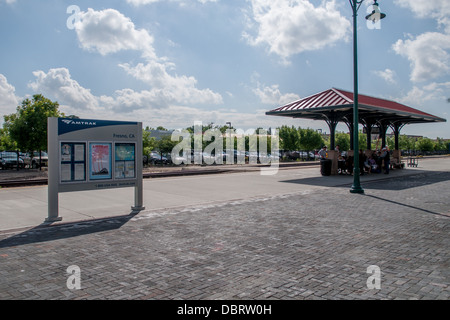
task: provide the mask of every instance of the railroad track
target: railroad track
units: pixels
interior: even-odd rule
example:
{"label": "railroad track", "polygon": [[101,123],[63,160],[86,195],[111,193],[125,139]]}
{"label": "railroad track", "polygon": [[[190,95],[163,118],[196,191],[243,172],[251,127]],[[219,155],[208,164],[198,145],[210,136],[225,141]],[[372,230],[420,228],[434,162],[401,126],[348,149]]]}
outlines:
{"label": "railroad track", "polygon": [[[158,178],[177,176],[204,175],[209,174],[216,174],[232,172],[241,172],[260,170],[260,167],[255,167],[242,168],[238,171],[232,167],[228,167],[222,168],[218,167],[213,169],[208,169],[202,170],[198,169],[161,172],[143,173],[143,179]],[[0,188],[7,188],[20,187],[31,186],[48,185],[48,178],[36,178],[34,179],[0,180]],[[280,163],[280,168],[292,168],[304,166],[315,166],[319,165],[319,162],[313,162],[297,163]]]}
{"label": "railroad track", "polygon": [[10,180],[0,181],[0,188],[23,187],[26,186],[30,186],[45,185],[48,183],[47,178],[43,178],[41,179],[21,180]]}

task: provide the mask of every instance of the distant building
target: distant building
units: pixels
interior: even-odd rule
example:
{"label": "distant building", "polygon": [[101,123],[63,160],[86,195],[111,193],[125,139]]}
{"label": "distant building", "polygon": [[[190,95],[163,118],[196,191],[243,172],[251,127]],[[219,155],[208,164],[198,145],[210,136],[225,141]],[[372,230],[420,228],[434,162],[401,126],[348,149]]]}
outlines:
{"label": "distant building", "polygon": [[173,132],[176,130],[147,130],[145,131],[150,132],[150,137],[152,137],[156,139],[156,140],[160,140],[164,137],[167,136],[171,137]]}

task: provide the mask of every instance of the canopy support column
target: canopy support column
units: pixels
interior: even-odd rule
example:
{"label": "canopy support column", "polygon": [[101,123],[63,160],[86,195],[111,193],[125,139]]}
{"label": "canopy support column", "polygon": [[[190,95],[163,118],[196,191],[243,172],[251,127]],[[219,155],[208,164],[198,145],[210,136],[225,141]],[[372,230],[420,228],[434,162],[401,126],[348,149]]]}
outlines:
{"label": "canopy support column", "polygon": [[335,133],[338,122],[339,121],[334,120],[332,121],[327,121],[328,126],[330,130],[330,150],[334,150],[336,146],[335,137]]}
{"label": "canopy support column", "polygon": [[350,140],[350,150],[354,150],[354,137],[353,132],[354,130],[353,121],[346,121],[345,123],[347,126],[349,130]]}
{"label": "canopy support column", "polygon": [[393,130],[395,138],[395,150],[399,150],[399,137],[401,129],[406,125],[406,123],[396,122],[397,123],[393,123],[391,127]]}
{"label": "canopy support column", "polygon": [[379,125],[381,138],[382,138],[382,148],[386,147],[386,133],[389,126],[389,125],[383,122],[382,121]]}

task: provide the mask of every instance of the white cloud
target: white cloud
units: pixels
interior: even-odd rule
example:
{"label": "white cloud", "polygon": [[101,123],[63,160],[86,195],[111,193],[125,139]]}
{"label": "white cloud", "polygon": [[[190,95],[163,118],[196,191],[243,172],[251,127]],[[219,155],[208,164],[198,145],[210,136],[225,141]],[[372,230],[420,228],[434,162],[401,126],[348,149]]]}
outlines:
{"label": "white cloud", "polygon": [[161,1],[159,0],[127,0],[127,3],[131,4],[135,6],[146,5],[151,3],[155,3]]}
{"label": "white cloud", "polygon": [[85,109],[96,110],[99,106],[98,99],[91,93],[89,89],[84,88],[76,81],[72,79],[68,69],[64,68],[58,68],[54,69],[50,69],[48,73],[41,71],[36,71],[32,73],[37,79],[29,85],[35,92],[43,93],[44,95],[48,95],[62,104],[62,103],[73,106],[74,108],[83,110]]}
{"label": "white cloud", "polygon": [[396,53],[405,57],[410,61],[412,70],[410,77],[413,82],[428,81],[436,79],[450,74],[450,2],[447,0],[436,0],[432,1],[426,0],[417,0],[413,1],[405,0],[395,0],[395,4],[412,11],[418,18],[428,18],[435,19],[439,25],[444,27],[444,32],[429,32],[423,33],[415,37],[410,36],[410,39],[402,40],[398,40],[392,47]]}
{"label": "white cloud", "polygon": [[245,32],[244,35],[250,45],[255,45],[268,44],[270,53],[275,53],[285,60],[291,56],[306,51],[312,51],[322,49],[339,41],[348,39],[351,24],[345,17],[341,16],[337,7],[335,0],[327,1],[322,1],[320,5],[316,7],[309,1],[305,0],[251,0],[252,7],[252,11],[250,19],[251,23],[257,30],[257,35],[254,37]]}
{"label": "white cloud", "polygon": [[191,126],[196,120],[205,123],[224,123],[231,120],[236,124],[250,126],[254,125],[256,119],[263,121],[267,119],[262,111],[257,116],[253,113],[242,113],[231,110],[204,110],[192,107],[174,104],[166,105],[163,109],[156,105],[161,99],[162,92],[144,90],[139,92],[129,89],[118,90],[111,96],[93,96],[89,90],[82,87],[77,82],[71,78],[67,69],[52,69],[47,73],[40,71],[34,73],[37,79],[29,86],[35,90],[41,92],[46,96],[59,102],[61,111],[67,114],[73,114],[83,118],[94,118],[141,121],[146,125],[155,126],[162,125],[169,128],[185,128]]}
{"label": "white cloud", "polygon": [[399,40],[393,45],[393,49],[396,53],[405,57],[410,61],[412,70],[411,76],[411,80],[415,82],[431,80],[450,74],[450,35],[436,32],[428,32],[420,35],[413,39],[403,40]]}
{"label": "white cloud", "polygon": [[431,18],[436,19],[439,24],[444,26],[449,33],[450,31],[450,2],[447,0],[432,0],[434,1],[427,0],[416,0],[412,1],[408,0],[395,0],[396,4],[402,7],[407,8],[421,18]]}
{"label": "white cloud", "polygon": [[384,80],[388,83],[390,84],[394,84],[397,82],[396,79],[396,72],[388,68],[387,69],[380,71],[373,71],[373,73]]}
{"label": "white cloud", "polygon": [[123,50],[133,50],[142,51],[143,56],[147,58],[155,58],[153,46],[153,37],[144,29],[137,30],[134,24],[131,20],[115,9],[108,9],[100,11],[95,11],[89,7],[88,12],[80,12],[79,16],[80,20],[74,23],[75,29],[82,48],[88,50],[96,51],[103,55],[114,53]]}
{"label": "white cloud", "polygon": [[[43,93],[44,95],[56,100],[62,105],[70,109],[73,114],[99,113],[110,112],[117,116],[122,113],[131,113],[143,111],[151,114],[160,109],[162,113],[176,105],[186,105],[190,103],[214,103],[221,102],[221,97],[210,90],[199,90],[194,87],[185,86],[181,85],[181,88],[155,88],[148,90],[136,91],[132,89],[125,89],[117,90],[110,96],[96,96],[88,89],[81,86],[76,80],[72,79],[68,69],[64,68],[58,68],[54,69],[50,69],[47,73],[43,71],[36,71],[33,73],[36,78],[29,86],[36,92]],[[174,80],[169,77],[169,81]]]}
{"label": "white cloud", "polygon": [[169,68],[173,68],[173,64],[169,63],[165,63],[165,64],[154,61],[150,61],[145,64],[141,63],[133,67],[128,64],[121,64],[120,66],[130,75],[150,85],[152,94],[160,97],[161,101],[166,101],[169,105],[170,103],[193,104],[219,104],[223,103],[222,96],[209,89],[205,89],[201,90],[196,88],[197,80],[193,77],[175,75],[175,76],[170,75],[167,70]]}
{"label": "white cloud", "polygon": [[[153,3],[159,2],[162,0],[127,0],[127,4],[128,3],[132,5],[137,6],[145,5]],[[199,0],[197,1],[203,4],[211,2],[216,2],[219,0]],[[183,5],[184,4],[186,4],[186,1],[180,0],[169,0],[173,2],[178,2]]]}
{"label": "white cloud", "polygon": [[396,100],[402,103],[409,105],[417,106],[418,107],[430,101],[439,101],[443,102],[447,100],[450,96],[450,82],[438,83],[434,82],[422,87],[415,86],[404,96]]}
{"label": "white cloud", "polygon": [[[194,77],[173,75],[168,72],[175,70],[175,65],[163,58],[157,56],[153,47],[153,38],[145,29],[138,30],[132,21],[116,10],[110,8],[99,12],[89,8],[88,11],[80,13],[80,20],[74,24],[76,32],[82,48],[87,50],[96,51],[103,55],[114,53],[123,50],[140,51],[146,62],[131,66],[128,62],[119,65],[131,76],[149,85],[150,89],[139,92],[128,89],[120,90],[115,93],[116,99],[122,101],[127,108],[142,108],[149,105],[153,107],[165,107],[171,104],[219,104],[223,102],[221,95],[209,89],[200,89],[196,87],[197,81]],[[124,97],[130,100],[125,101]]]}
{"label": "white cloud", "polygon": [[296,94],[291,93],[283,94],[280,92],[279,85],[266,86],[262,87],[259,84],[256,89],[253,89],[253,91],[260,99],[262,103],[266,104],[270,104],[276,106],[283,105],[301,98]]}
{"label": "white cloud", "polygon": [[19,98],[15,94],[15,87],[8,83],[7,78],[2,74],[0,74],[0,114],[4,115],[14,113],[16,109],[19,104]]}
{"label": "white cloud", "polygon": [[[29,85],[33,90],[42,94],[50,99],[58,101],[62,112],[76,115],[82,118],[95,118],[140,121],[144,122],[144,125],[155,126],[162,125],[168,128],[186,128],[197,122],[223,124],[230,121],[235,127],[245,129],[259,127],[268,128],[279,120],[272,117],[267,117],[264,110],[257,110],[253,112],[239,112],[234,109],[223,108],[219,109],[202,109],[184,105],[175,101],[173,97],[160,90],[145,90],[138,92],[131,89],[116,90],[112,96],[95,96],[87,89],[82,87],[76,80],[72,79],[69,72],[65,67],[56,69],[51,69],[47,72],[39,71],[34,72],[36,79]],[[10,85],[5,86],[0,76],[0,88],[7,87],[10,94],[13,89]],[[4,97],[3,90],[0,90],[0,97]]]}

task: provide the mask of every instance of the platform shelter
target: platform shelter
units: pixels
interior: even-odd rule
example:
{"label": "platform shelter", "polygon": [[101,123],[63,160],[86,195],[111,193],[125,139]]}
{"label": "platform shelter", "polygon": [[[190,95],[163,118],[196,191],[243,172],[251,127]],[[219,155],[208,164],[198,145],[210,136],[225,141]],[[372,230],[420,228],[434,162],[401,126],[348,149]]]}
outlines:
{"label": "platform shelter", "polygon": [[[381,137],[382,147],[386,147],[386,131],[391,128],[395,137],[395,149],[393,152],[393,160],[400,162],[399,137],[401,129],[407,124],[430,123],[445,122],[447,120],[393,101],[359,94],[359,102],[358,106],[359,114],[359,122],[364,127],[364,131],[367,135],[367,150],[371,150],[371,139],[372,133],[378,133]],[[346,91],[340,89],[332,88],[313,95],[300,99],[267,112],[266,115],[327,121],[330,131],[330,150],[335,150],[335,133],[338,123],[345,123],[350,131],[350,149],[353,150],[353,132],[354,128],[353,121],[353,92]]]}

